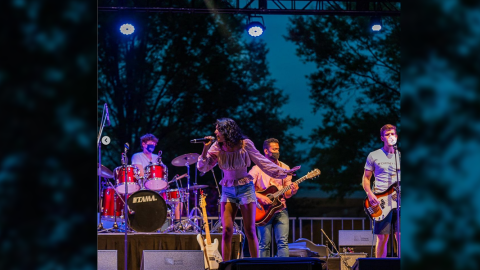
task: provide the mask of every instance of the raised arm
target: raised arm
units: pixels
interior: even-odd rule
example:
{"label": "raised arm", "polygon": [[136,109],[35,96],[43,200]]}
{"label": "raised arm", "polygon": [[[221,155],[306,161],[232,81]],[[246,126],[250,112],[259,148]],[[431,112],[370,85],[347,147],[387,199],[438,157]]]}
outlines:
{"label": "raised arm", "polygon": [[251,160],[264,172],[271,177],[279,179],[283,179],[287,177],[288,170],[280,167],[268,159],[257,150],[254,145],[252,141],[248,139],[245,139],[245,148]]}
{"label": "raised arm", "polygon": [[202,172],[206,172],[210,170],[217,164],[218,156],[220,149],[218,142],[214,142],[212,146],[211,140],[209,143],[205,143],[204,146],[202,153],[198,158],[198,161],[197,166],[198,170]]}

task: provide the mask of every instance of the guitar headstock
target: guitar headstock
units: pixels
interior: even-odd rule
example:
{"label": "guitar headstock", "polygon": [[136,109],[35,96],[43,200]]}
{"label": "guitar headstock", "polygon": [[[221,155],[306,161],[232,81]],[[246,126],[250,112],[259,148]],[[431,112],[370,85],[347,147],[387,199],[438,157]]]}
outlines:
{"label": "guitar headstock", "polygon": [[201,189],[200,192],[199,206],[202,208],[206,207],[206,202],[205,197],[206,199],[206,193],[205,195]]}
{"label": "guitar headstock", "polygon": [[321,174],[321,171],[317,168],[311,171],[307,174],[306,178],[312,178],[316,177]]}

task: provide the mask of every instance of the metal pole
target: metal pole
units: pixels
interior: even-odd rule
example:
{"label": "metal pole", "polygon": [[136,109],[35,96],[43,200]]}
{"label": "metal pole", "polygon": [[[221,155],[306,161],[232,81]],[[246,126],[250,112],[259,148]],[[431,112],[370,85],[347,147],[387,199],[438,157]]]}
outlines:
{"label": "metal pole", "polygon": [[399,173],[400,173],[397,164],[397,154],[398,150],[396,145],[394,146],[395,152],[395,164],[396,168],[397,186],[397,212],[396,210],[397,218],[397,231],[399,235],[398,239],[397,240],[397,257],[400,258],[400,250],[401,246],[400,233],[401,232],[400,227],[400,208],[401,204],[400,199],[400,192]]}

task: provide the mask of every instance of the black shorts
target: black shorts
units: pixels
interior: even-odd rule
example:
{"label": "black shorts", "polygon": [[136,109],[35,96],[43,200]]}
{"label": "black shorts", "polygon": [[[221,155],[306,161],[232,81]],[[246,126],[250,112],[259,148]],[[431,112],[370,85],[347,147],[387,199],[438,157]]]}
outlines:
{"label": "black shorts", "polygon": [[389,234],[391,233],[392,223],[394,224],[394,231],[398,233],[397,222],[397,213],[396,209],[394,209],[381,221],[374,221],[373,224],[373,233],[377,235],[380,234]]}

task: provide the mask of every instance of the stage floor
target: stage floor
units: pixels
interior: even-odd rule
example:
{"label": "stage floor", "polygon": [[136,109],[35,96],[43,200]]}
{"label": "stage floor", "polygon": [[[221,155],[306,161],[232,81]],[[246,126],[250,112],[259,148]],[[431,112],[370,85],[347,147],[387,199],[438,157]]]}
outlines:
{"label": "stage floor", "polygon": [[[127,233],[127,266],[128,270],[140,270],[143,250],[201,250],[196,238],[197,234],[195,233]],[[124,270],[125,240],[125,233],[98,233],[98,240],[97,244],[98,250],[117,250],[117,262],[119,270]],[[236,259],[241,257],[242,247],[242,240],[240,234],[234,234],[232,241],[232,259]],[[218,239],[220,251],[222,233],[212,233],[211,236],[212,242],[216,239]]]}

